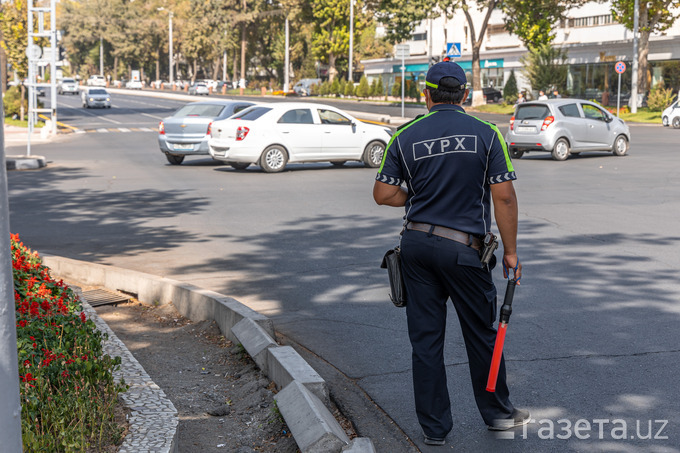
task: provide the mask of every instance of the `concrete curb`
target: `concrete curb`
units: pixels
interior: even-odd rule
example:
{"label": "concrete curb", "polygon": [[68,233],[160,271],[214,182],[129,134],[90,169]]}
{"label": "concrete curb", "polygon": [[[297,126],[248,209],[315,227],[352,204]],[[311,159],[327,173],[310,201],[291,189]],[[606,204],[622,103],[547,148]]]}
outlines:
{"label": "concrete curb", "polygon": [[46,160],[44,156],[6,156],[5,160],[6,164],[6,170],[24,170],[37,169],[42,168],[46,166]]}
{"label": "concrete curb", "polygon": [[75,280],[81,283],[129,293],[142,303],[153,305],[162,305],[172,302],[180,313],[193,321],[215,320],[224,336],[242,344],[260,368],[281,390],[275,398],[282,414],[302,452],[339,453],[345,447],[351,447],[353,453],[370,453],[375,451],[369,438],[351,442],[325,405],[329,402],[327,384],[300,355],[288,346],[278,346],[274,340],[275,336],[273,321],[232,298],[185,283],[140,272],[104,265],[90,263],[52,255],[43,255],[43,263],[51,269],[54,275]]}

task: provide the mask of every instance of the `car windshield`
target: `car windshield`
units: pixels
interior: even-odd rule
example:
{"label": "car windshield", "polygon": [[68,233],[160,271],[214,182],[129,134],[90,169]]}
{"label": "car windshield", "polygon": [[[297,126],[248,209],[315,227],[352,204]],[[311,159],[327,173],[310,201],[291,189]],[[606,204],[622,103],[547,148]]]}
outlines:
{"label": "car windshield", "polygon": [[240,113],[232,117],[232,119],[238,119],[247,120],[251,121],[259,118],[273,109],[266,107],[252,107],[247,109]]}
{"label": "car windshield", "polygon": [[106,95],[108,94],[106,90],[102,89],[91,89],[90,91],[89,89],[89,94],[94,95]]}
{"label": "car windshield", "polygon": [[189,104],[179,109],[173,116],[176,117],[218,117],[225,107],[224,105],[208,104]]}
{"label": "car windshield", "polygon": [[62,83],[75,83],[75,80],[73,79],[64,79],[63,78]]}
{"label": "car windshield", "polygon": [[532,105],[519,106],[515,117],[517,120],[526,119],[540,119],[542,120],[548,116],[550,116],[550,110],[546,105],[536,104]]}

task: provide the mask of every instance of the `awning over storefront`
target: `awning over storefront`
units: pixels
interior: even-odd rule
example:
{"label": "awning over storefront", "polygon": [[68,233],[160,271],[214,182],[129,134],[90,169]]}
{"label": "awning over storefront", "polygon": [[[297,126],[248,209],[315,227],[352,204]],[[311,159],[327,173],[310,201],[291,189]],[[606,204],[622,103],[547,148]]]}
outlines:
{"label": "awning over storefront", "polygon": [[[503,68],[504,60],[502,59],[486,59],[480,61],[480,66],[482,69],[499,68]],[[413,73],[422,72],[426,73],[430,66],[426,63],[421,64],[405,64],[405,73]],[[457,63],[465,70],[472,70],[472,61],[462,61],[452,60]],[[392,65],[392,73],[401,73],[401,65]]]}

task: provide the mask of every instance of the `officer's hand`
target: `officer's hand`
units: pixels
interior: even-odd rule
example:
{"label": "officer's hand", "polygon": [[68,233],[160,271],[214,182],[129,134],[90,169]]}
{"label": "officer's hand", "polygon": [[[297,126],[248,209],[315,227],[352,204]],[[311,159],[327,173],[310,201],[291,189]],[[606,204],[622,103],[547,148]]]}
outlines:
{"label": "officer's hand", "polygon": [[503,257],[503,274],[504,278],[508,278],[510,270],[514,271],[513,272],[513,277],[516,281],[516,285],[520,285],[520,281],[522,274],[522,265],[518,258],[517,254],[505,254]]}

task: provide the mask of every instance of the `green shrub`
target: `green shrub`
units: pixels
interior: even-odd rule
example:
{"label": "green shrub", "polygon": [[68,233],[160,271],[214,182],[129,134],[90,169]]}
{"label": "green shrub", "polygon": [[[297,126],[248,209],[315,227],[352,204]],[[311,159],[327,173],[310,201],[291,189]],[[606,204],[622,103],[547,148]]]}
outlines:
{"label": "green shrub", "polygon": [[340,93],[340,89],[339,82],[337,78],[335,78],[331,84],[330,87],[329,94],[335,96],[339,95]]}
{"label": "green shrub", "polygon": [[[6,116],[11,116],[15,114],[19,115],[21,107],[21,86],[11,86],[5,93],[3,100],[4,111]],[[24,112],[27,112],[28,108],[28,91],[26,88],[24,96]]]}
{"label": "green shrub", "polygon": [[19,241],[18,235],[11,235],[11,244],[19,369],[23,448],[29,452],[47,451],[52,452],[98,450],[111,439],[122,442],[122,432],[114,420],[114,409],[118,393],[125,390],[125,383],[115,384],[112,371],[120,366],[121,360],[104,354],[102,348],[103,335],[82,311],[82,304],[73,291],[61,281],[53,280],[37,253],[33,253]]}
{"label": "green shrub", "polygon": [[667,107],[674,101],[675,97],[671,88],[666,89],[662,84],[657,84],[650,92],[647,100],[647,104],[651,111],[663,111]]}
{"label": "green shrub", "polygon": [[355,92],[354,94],[355,90],[354,83],[350,81],[348,81],[345,86],[345,88],[344,92],[345,96],[354,96]]}
{"label": "green shrub", "polygon": [[514,104],[517,100],[518,96],[518,92],[516,79],[515,74],[513,69],[504,87],[503,91],[503,95],[504,101],[508,104]]}
{"label": "green shrub", "polygon": [[383,96],[385,93],[385,89],[383,83],[382,77],[379,77],[377,80],[377,86],[375,95],[378,96]]}
{"label": "green shrub", "polygon": [[358,97],[365,98],[369,96],[370,94],[370,90],[369,86],[368,81],[365,75],[363,75],[360,80],[359,86],[357,87],[356,94]]}
{"label": "green shrub", "polygon": [[379,94],[378,92],[377,79],[373,79],[373,80],[370,85],[369,92],[371,97],[378,96]]}
{"label": "green shrub", "polygon": [[401,97],[401,79],[397,78],[399,79],[396,79],[395,83],[392,87],[391,91],[391,95],[395,97]]}

